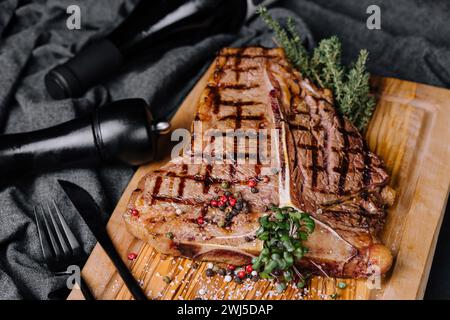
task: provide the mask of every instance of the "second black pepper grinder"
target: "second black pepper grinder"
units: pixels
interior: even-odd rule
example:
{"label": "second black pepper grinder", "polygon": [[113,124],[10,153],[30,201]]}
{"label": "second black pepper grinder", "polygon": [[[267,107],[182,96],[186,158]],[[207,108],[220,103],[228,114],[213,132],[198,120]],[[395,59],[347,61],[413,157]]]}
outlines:
{"label": "second black pepper grinder", "polygon": [[126,99],[117,101],[99,108],[90,115],[78,118],[53,127],[31,132],[5,135],[0,136],[0,177],[2,177],[2,185],[27,174],[38,173],[70,167],[98,165],[104,163],[122,163],[132,165],[138,165],[152,161],[157,157],[157,141],[160,135],[168,133],[171,126],[166,122],[155,122],[145,101],[141,99]]}

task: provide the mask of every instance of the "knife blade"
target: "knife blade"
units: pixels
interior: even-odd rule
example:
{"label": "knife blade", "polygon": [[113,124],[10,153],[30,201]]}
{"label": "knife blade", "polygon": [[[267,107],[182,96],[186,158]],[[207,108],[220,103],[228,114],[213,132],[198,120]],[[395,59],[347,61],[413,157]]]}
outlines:
{"label": "knife blade", "polygon": [[94,235],[115,266],[128,289],[136,300],[148,300],[145,294],[140,286],[117,252],[107,232],[105,227],[99,218],[100,210],[91,195],[85,190],[76,184],[62,180],[58,180],[58,181],[62,188]]}

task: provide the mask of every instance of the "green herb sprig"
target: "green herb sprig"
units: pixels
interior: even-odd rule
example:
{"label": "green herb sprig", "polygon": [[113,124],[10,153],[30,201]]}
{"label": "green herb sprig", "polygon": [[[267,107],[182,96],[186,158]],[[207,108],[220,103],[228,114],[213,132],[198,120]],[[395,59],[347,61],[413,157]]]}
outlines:
{"label": "green herb sprig", "polygon": [[277,44],[284,48],[287,57],[294,67],[298,69],[304,76],[308,78],[320,87],[332,90],[338,111],[346,117],[363,133],[373,113],[376,103],[375,98],[370,95],[369,74],[366,70],[366,65],[368,58],[368,52],[364,49],[360,51],[357,61],[349,68],[347,68],[341,64],[341,58],[342,48],[340,40],[335,36],[322,40],[310,55],[302,43],[300,35],[297,33],[294,21],[289,17],[285,28],[272,18],[265,7],[259,7],[259,13],[268,26],[274,31]]}
{"label": "green herb sprig", "polygon": [[258,257],[254,258],[252,262],[253,270],[260,271],[259,276],[266,279],[276,278],[278,281],[276,290],[283,291],[286,286],[285,283],[297,279],[297,286],[301,288],[305,286],[306,277],[299,272],[295,265],[295,261],[299,260],[308,252],[308,248],[303,243],[314,230],[315,226],[314,220],[306,213],[298,211],[291,207],[278,208],[273,204],[269,209],[273,212],[264,216],[259,219],[260,227],[256,233],[257,238],[264,241],[263,249]]}

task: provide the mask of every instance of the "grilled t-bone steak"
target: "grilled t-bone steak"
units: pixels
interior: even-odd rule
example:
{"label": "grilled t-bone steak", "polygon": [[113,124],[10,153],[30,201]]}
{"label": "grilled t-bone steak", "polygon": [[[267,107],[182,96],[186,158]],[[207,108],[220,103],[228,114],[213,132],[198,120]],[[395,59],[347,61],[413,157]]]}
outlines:
{"label": "grilled t-bone steak", "polygon": [[[124,218],[131,233],[146,241],[162,253],[204,260],[223,262],[239,265],[247,263],[260,252],[263,243],[254,236],[259,226],[258,218],[266,214],[267,205],[291,206],[309,213],[316,222],[316,228],[305,243],[310,252],[297,264],[314,272],[339,277],[365,277],[374,272],[386,273],[392,262],[391,253],[376,237],[385,222],[385,208],[393,203],[394,192],[387,185],[388,177],[379,158],[368,150],[360,134],[354,126],[334,109],[331,92],[316,87],[290,66],[282,49],[268,49],[252,47],[243,49],[227,48],[222,50],[215,61],[215,68],[200,99],[196,119],[204,131],[214,130],[221,135],[193,137],[193,141],[202,143],[159,169],[146,175],[132,196]],[[249,205],[249,212],[238,214],[224,227],[225,212],[210,205],[210,201],[217,195],[218,186],[225,181],[230,183],[232,192],[240,192]],[[267,129],[269,149],[274,150],[275,171],[251,156],[255,150],[254,145],[247,146],[238,139],[221,132],[261,131]],[[207,160],[192,164],[191,160],[207,149],[212,156],[221,142],[227,152],[223,162]],[[256,193],[252,192],[246,182],[261,176]],[[240,154],[244,154],[244,161],[235,161]],[[261,137],[256,148],[260,152]],[[203,223],[198,223],[200,216]]]}

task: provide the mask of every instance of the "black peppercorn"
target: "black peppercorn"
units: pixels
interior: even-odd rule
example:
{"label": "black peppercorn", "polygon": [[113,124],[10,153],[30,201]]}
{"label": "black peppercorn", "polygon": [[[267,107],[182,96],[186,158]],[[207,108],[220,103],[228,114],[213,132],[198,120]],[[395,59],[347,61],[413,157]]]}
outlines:
{"label": "black peppercorn", "polygon": [[214,270],[212,269],[207,269],[205,273],[207,277],[211,277],[215,275],[216,274]]}
{"label": "black peppercorn", "polygon": [[275,269],[272,273],[276,276],[281,276],[282,275],[282,271],[279,269]]}

